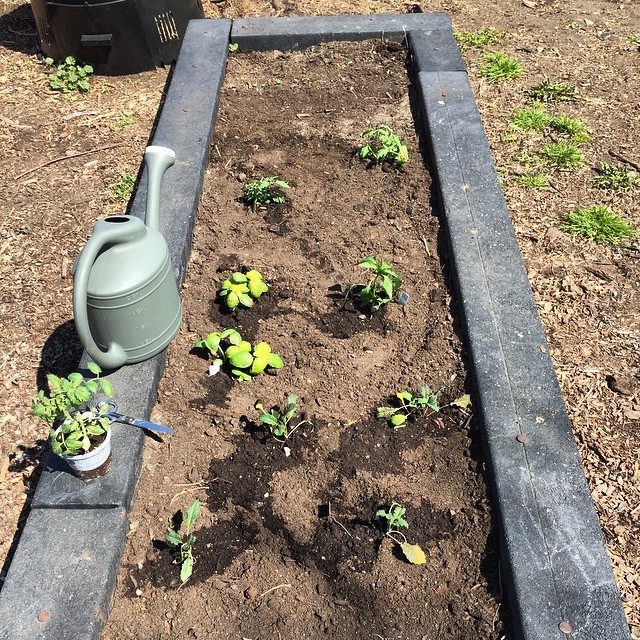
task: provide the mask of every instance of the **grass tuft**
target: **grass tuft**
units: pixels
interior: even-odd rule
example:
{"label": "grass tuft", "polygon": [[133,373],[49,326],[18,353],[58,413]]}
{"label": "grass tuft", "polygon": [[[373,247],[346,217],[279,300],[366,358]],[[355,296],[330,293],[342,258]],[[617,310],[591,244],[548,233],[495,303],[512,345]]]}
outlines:
{"label": "grass tuft", "polygon": [[545,146],[540,152],[539,156],[543,163],[550,167],[558,169],[570,169],[581,165],[583,160],[582,154],[579,148],[573,142],[561,141],[562,142],[551,143]]}
{"label": "grass tuft", "polygon": [[534,175],[517,176],[515,179],[516,183],[526,188],[531,189],[540,189],[549,188],[550,184],[548,179],[546,175],[542,174],[532,174]]}
{"label": "grass tuft", "polygon": [[532,87],[525,93],[531,102],[547,102],[570,101],[574,101],[579,97],[576,88],[566,83],[558,82],[553,82],[546,79],[540,84]]}
{"label": "grass tuft", "polygon": [[602,162],[597,176],[594,180],[593,185],[595,188],[616,191],[621,191],[626,192],[640,189],[640,175],[635,172],[627,170],[621,166]]}
{"label": "grass tuft", "polygon": [[614,245],[618,245],[624,240],[638,235],[637,231],[631,228],[623,218],[604,205],[594,205],[589,207],[580,207],[566,215],[564,222],[559,225],[560,229],[573,235],[577,235],[592,241]]}
{"label": "grass tuft", "polygon": [[128,201],[135,185],[136,178],[127,172],[123,172],[118,177],[115,183],[110,186],[108,190],[108,195],[110,200],[124,202]]}
{"label": "grass tuft", "polygon": [[454,36],[461,52],[465,52],[472,48],[482,46],[499,44],[508,33],[491,28],[485,28],[473,32],[465,31],[455,32]]}
{"label": "grass tuft", "polygon": [[517,78],[521,76],[523,72],[523,67],[519,61],[509,56],[503,52],[494,52],[483,55],[486,64],[478,66],[478,73],[492,82]]}
{"label": "grass tuft", "polygon": [[516,110],[510,119],[509,123],[512,128],[520,130],[541,132],[550,124],[551,118],[546,112],[544,106],[540,103],[535,103],[529,108]]}
{"label": "grass tuft", "polygon": [[577,143],[585,143],[589,141],[589,135],[587,127],[583,122],[575,118],[570,117],[565,114],[561,114],[550,119],[549,125],[557,131],[565,134],[569,136],[571,140]]}

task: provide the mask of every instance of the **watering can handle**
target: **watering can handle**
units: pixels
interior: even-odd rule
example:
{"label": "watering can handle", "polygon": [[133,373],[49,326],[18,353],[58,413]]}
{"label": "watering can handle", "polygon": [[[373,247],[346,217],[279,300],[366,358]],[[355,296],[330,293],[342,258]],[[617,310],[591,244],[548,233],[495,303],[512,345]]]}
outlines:
{"label": "watering can handle", "polygon": [[[128,240],[128,234],[123,234],[120,225],[101,225],[102,221],[98,221],[94,228],[94,232],[80,254],[75,265],[74,274],[73,301],[74,320],[78,335],[87,352],[98,365],[106,369],[115,369],[127,363],[127,353],[118,343],[111,343],[106,351],[101,350],[93,338],[89,324],[87,308],[87,288],[92,267],[98,254],[105,245],[112,244],[117,244]],[[100,233],[96,232],[100,226]]]}

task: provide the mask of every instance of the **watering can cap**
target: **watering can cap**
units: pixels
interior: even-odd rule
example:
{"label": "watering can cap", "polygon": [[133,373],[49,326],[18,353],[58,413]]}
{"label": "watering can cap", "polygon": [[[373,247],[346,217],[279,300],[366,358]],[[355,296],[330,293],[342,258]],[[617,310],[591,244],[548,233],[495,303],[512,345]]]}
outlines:
{"label": "watering can cap", "polygon": [[175,151],[167,147],[162,146],[158,145],[151,145],[146,147],[145,152],[156,153],[161,153],[165,154],[170,155],[174,158],[176,157]]}

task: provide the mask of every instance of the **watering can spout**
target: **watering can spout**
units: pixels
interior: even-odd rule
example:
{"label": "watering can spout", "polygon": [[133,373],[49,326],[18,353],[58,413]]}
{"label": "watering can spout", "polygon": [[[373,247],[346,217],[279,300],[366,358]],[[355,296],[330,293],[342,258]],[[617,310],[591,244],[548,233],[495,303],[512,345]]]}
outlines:
{"label": "watering can spout", "polygon": [[156,231],[160,231],[160,188],[162,177],[167,169],[175,163],[175,152],[167,147],[157,146],[148,146],[145,151],[144,156],[144,160],[147,167],[148,184],[145,223],[147,227]]}

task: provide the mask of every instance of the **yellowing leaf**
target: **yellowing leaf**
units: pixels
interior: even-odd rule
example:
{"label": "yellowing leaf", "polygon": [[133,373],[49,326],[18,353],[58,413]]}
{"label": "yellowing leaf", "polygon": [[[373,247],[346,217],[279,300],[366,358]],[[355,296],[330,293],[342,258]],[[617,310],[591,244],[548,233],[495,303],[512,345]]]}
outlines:
{"label": "yellowing leaf", "polygon": [[419,545],[415,545],[407,543],[401,543],[400,546],[404,555],[409,562],[413,564],[420,565],[426,563],[426,556],[424,552]]}
{"label": "yellowing leaf", "polygon": [[451,406],[456,406],[460,408],[465,409],[471,404],[471,396],[468,394],[464,394],[464,395],[451,402]]}

